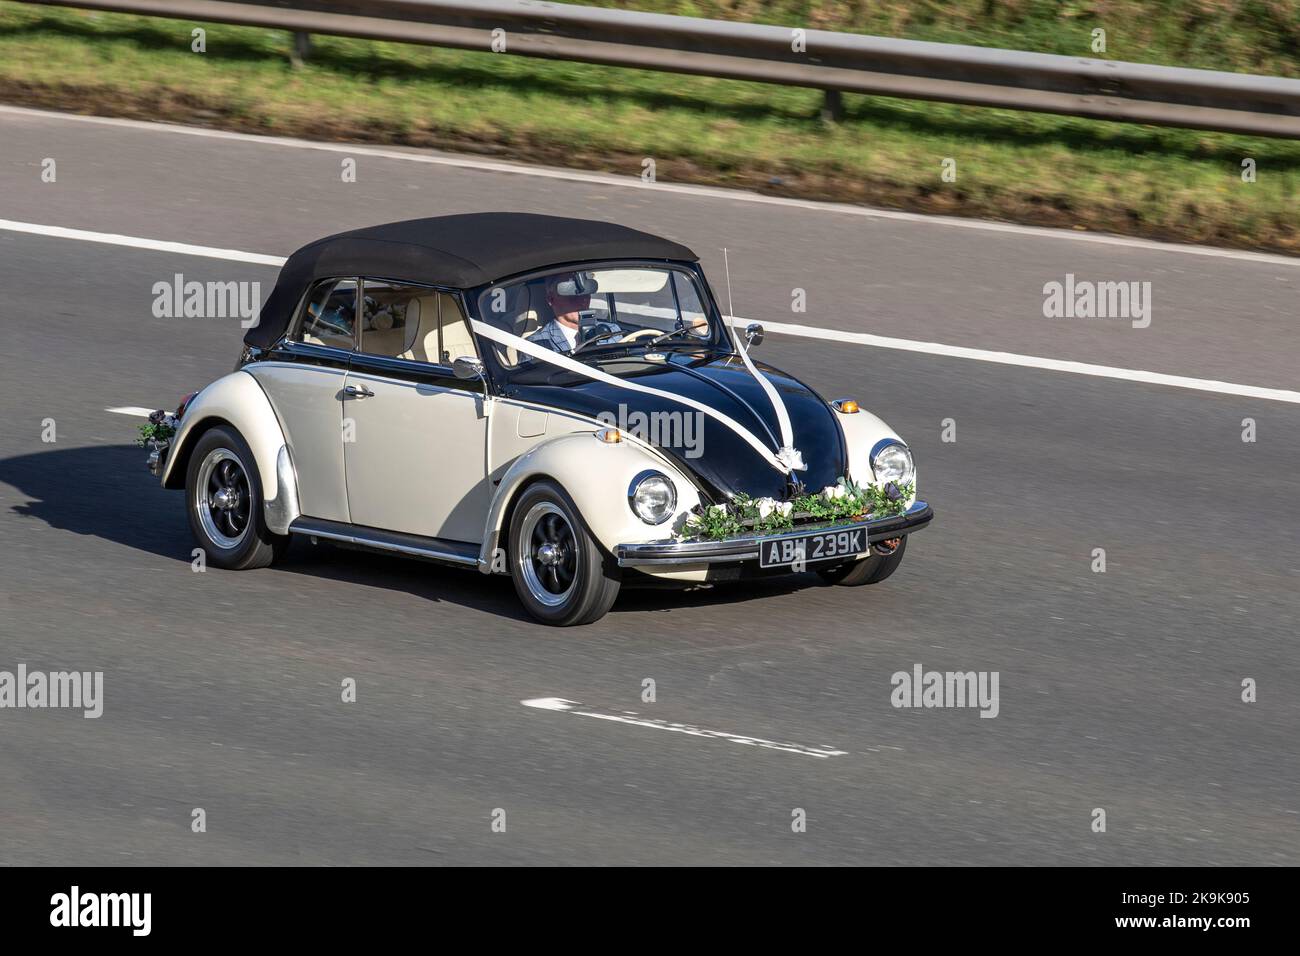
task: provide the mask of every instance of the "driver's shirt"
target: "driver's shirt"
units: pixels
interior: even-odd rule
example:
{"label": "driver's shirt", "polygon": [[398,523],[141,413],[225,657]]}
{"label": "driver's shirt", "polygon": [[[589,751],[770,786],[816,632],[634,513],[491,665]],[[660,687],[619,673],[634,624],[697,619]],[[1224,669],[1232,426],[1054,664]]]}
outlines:
{"label": "driver's shirt", "polygon": [[622,331],[617,324],[610,322],[595,322],[577,329],[557,320],[553,319],[528,336],[529,341],[545,346],[555,351],[567,354],[572,352],[580,342],[600,333]]}
{"label": "driver's shirt", "polygon": [[561,353],[571,353],[576,346],[578,338],[578,330],[554,319],[542,326],[529,336],[528,340]]}

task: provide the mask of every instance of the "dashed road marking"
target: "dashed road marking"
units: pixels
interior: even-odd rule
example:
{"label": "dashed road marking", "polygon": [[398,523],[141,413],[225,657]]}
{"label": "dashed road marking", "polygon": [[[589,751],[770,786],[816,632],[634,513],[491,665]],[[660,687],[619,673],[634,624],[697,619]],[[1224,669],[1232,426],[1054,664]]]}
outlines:
{"label": "dashed road marking", "polygon": [[756,737],[706,729],[692,725],[642,717],[631,711],[605,712],[590,708],[579,702],[556,697],[521,700],[524,706],[536,709],[566,713],[629,725],[684,734],[698,737],[718,739],[740,744],[825,759],[832,757],[847,755],[847,751],[788,742],[774,741]]}

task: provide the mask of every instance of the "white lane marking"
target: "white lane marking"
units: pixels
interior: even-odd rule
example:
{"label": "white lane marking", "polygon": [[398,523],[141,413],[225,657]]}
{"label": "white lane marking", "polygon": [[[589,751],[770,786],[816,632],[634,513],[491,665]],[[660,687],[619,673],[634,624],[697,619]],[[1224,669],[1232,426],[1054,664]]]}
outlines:
{"label": "white lane marking", "polygon": [[[803,337],[993,363],[1182,388],[1221,394],[1300,404],[1300,392],[1182,376],[1143,370],[1135,370],[1064,360],[886,337],[870,334],[759,320],[766,330]],[[730,316],[728,320],[731,325],[743,325],[755,320]]]}
{"label": "white lane marking", "polygon": [[155,410],[142,407],[133,406],[118,407],[106,408],[105,411],[125,415],[143,417],[147,417]]}
{"label": "white lane marking", "polygon": [[1097,244],[1280,265],[1300,266],[1300,257],[1164,242],[1066,229],[1027,226],[976,219],[903,212],[842,203],[795,199],[726,188],[658,182],[646,185],[638,175],[620,176],[607,173],[588,173],[570,169],[524,165],[441,154],[311,141],[288,137],[276,137],[137,120],[71,114],[0,105],[0,114],[96,124],[264,145],[357,155],[480,171],[511,174],[600,185],[648,189],[703,198],[743,202],[869,218]]}
{"label": "white lane marking", "polygon": [[100,232],[0,219],[0,230],[51,237],[85,241],[179,254],[282,267],[285,258],[234,250]]}
{"label": "white lane marking", "polygon": [[[1220,394],[1300,404],[1300,392],[1123,368],[888,337],[871,334],[731,316],[726,319],[732,325],[743,325],[756,321],[777,333],[955,358],[1189,389]],[[0,230],[126,246],[135,248],[275,266],[283,265],[285,258],[232,250],[20,222],[0,219]]]}
{"label": "white lane marking", "polygon": [[563,712],[636,726],[667,731],[701,737],[726,740],[735,743],[826,759],[830,757],[846,755],[846,751],[822,747],[815,747],[794,743],[772,741],[754,737],[710,730],[690,725],[640,717],[633,712],[606,713],[586,708],[582,703],[555,697],[524,700],[520,703],[527,707],[558,712]]}

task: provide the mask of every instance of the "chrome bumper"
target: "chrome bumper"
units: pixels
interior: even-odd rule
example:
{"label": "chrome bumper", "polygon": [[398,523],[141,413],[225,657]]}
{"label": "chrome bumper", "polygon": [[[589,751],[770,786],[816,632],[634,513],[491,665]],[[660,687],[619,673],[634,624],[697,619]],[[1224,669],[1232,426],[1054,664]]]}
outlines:
{"label": "chrome bumper", "polygon": [[926,502],[917,500],[903,515],[839,524],[830,522],[800,526],[791,531],[773,535],[745,535],[719,540],[695,540],[621,544],[613,550],[620,567],[653,567],[702,565],[758,561],[760,543],[827,531],[866,529],[868,544],[910,533],[927,525],[933,518],[933,511]]}
{"label": "chrome bumper", "polygon": [[160,477],[169,451],[170,441],[159,441],[150,439],[149,444],[150,450],[146,461],[147,468],[154,477]]}

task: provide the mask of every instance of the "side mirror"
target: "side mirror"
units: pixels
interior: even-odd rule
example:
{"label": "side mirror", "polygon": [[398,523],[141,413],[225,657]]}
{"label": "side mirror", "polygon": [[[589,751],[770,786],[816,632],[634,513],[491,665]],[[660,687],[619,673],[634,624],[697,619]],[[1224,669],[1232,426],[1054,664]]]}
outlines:
{"label": "side mirror", "polygon": [[746,328],[744,333],[747,347],[753,347],[761,344],[764,337],[764,329],[762,325],[757,323],[751,323]]}
{"label": "side mirror", "polygon": [[463,356],[455,359],[453,365],[453,372],[456,378],[464,380],[480,379],[484,378],[484,367],[482,362],[479,358],[471,356]]}

